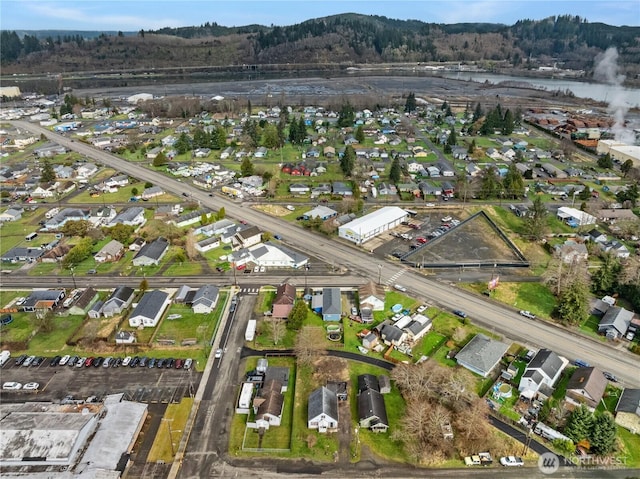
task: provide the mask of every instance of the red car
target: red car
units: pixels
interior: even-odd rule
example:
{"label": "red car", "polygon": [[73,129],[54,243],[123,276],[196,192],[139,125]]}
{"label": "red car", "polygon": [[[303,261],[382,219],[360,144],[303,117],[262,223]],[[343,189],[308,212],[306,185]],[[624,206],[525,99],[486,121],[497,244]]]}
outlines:
{"label": "red car", "polygon": [[418,237],[416,240],[417,242],[421,244],[425,244],[427,241],[427,239],[423,237]]}
{"label": "red car", "polygon": [[85,360],[84,365],[86,367],[90,367],[92,364],[94,360],[94,358],[92,357],[90,357]]}
{"label": "red car", "polygon": [[241,271],[245,269],[246,267],[247,266],[243,264],[243,265],[236,266],[238,267],[236,269],[239,271]]}

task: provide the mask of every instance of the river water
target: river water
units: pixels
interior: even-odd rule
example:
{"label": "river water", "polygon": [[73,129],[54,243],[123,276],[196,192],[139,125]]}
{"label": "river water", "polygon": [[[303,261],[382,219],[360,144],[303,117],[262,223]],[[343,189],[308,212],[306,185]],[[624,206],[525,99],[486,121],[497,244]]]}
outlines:
{"label": "river water", "polygon": [[446,73],[442,75],[447,78],[465,81],[470,81],[482,83],[487,82],[494,84],[498,84],[502,82],[510,82],[527,83],[536,88],[544,89],[548,91],[563,91],[570,90],[577,98],[587,98],[608,103],[615,101],[621,101],[629,107],[640,107],[640,89],[627,88],[620,86],[560,79],[545,79],[483,73],[458,72],[456,73]]}

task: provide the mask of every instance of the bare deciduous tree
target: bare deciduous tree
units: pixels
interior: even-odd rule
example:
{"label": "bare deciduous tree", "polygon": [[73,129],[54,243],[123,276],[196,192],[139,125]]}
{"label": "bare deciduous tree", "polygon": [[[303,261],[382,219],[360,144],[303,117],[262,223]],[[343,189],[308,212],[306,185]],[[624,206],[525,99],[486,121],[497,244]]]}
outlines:
{"label": "bare deciduous tree", "polygon": [[281,340],[284,336],[286,332],[286,324],[283,320],[276,318],[271,317],[265,321],[268,326],[270,335],[274,345],[278,345]]}
{"label": "bare deciduous tree", "polygon": [[196,248],[196,241],[195,236],[192,229],[185,235],[185,244],[184,248],[188,259],[192,261],[196,259],[200,255]]}
{"label": "bare deciduous tree", "polygon": [[294,349],[298,363],[304,366],[311,366],[322,350],[324,350],[324,342],[325,344],[322,328],[308,326],[304,326],[297,335]]}

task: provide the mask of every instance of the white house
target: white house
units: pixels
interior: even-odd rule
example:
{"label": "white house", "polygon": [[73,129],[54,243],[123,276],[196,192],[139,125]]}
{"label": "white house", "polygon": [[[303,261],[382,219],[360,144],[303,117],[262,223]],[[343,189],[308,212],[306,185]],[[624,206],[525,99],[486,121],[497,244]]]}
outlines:
{"label": "white house", "polygon": [[549,389],[552,389],[554,385],[559,378],[562,371],[568,363],[566,359],[560,357],[552,351],[547,349],[540,349],[527,366],[520,381],[518,389],[521,396],[530,399],[535,397],[541,387],[545,386]]}
{"label": "white house", "polygon": [[193,298],[192,309],[195,314],[208,314],[212,312],[217,303],[219,293],[219,289],[212,285],[204,285],[197,290]]}
{"label": "white house", "polygon": [[338,426],[338,401],[336,393],[326,387],[322,386],[311,393],[308,402],[308,429],[316,429],[321,433],[337,430]]}
{"label": "white house", "polygon": [[129,317],[129,326],[136,328],[141,326],[146,327],[155,327],[159,321],[171,301],[168,294],[159,290],[155,290],[146,292]]}
{"label": "white house", "polygon": [[570,224],[572,223],[578,226],[582,226],[586,225],[595,224],[597,220],[596,217],[585,212],[574,208],[568,207],[559,207],[557,214],[558,218]]}

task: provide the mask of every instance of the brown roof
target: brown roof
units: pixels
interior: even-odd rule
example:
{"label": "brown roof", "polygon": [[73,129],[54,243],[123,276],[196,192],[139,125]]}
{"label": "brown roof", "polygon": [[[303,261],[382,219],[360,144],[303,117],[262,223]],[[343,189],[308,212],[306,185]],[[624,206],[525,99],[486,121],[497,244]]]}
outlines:
{"label": "brown roof", "polygon": [[385,298],[385,294],[384,287],[373,282],[374,281],[370,281],[363,285],[358,288],[359,298],[363,299],[369,296],[374,296],[382,300],[386,299]]}
{"label": "brown roof", "polygon": [[279,390],[270,390],[265,392],[266,394],[263,396],[264,400],[259,406],[256,416],[256,419],[261,419],[267,414],[274,416],[280,416],[282,412],[284,401],[284,397]]}
{"label": "brown roof", "polygon": [[273,304],[282,304],[291,305],[294,303],[296,296],[296,288],[292,285],[288,283],[284,283],[279,285],[277,289]]}
{"label": "brown roof", "polygon": [[97,293],[93,288],[89,287],[82,293],[73,306],[83,309],[87,307],[95,297]]}
{"label": "brown roof", "polygon": [[[576,398],[576,391],[584,390],[592,400],[586,402],[593,407],[597,406],[604,394],[608,382],[601,370],[592,367],[580,368],[576,369],[567,384],[567,395]],[[577,396],[584,397],[583,395],[578,393]]]}

